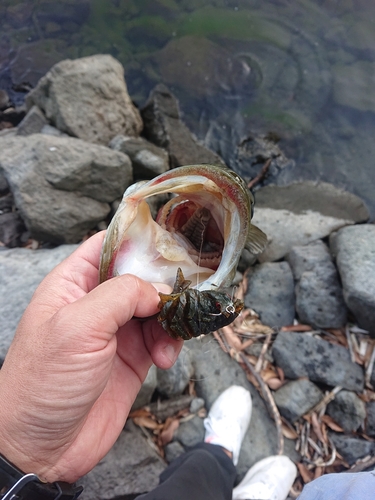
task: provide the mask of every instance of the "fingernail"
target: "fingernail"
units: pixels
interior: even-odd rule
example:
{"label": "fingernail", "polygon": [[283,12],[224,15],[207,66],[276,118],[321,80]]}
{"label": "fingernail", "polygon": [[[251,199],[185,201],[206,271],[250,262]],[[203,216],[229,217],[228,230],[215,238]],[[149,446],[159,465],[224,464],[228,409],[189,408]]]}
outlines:
{"label": "fingernail", "polygon": [[174,364],[178,356],[178,352],[176,347],[175,347],[171,344],[167,344],[164,349],[164,351],[165,355],[172,364]]}

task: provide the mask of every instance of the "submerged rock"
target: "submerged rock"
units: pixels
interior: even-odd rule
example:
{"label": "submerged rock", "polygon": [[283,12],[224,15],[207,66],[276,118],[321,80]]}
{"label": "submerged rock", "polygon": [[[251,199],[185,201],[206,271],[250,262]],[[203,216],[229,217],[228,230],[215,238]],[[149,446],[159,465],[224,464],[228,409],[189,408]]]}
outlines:
{"label": "submerged rock", "polygon": [[331,236],[330,243],[333,254],[335,255],[343,286],[345,302],[350,310],[354,315],[360,326],[368,331],[375,337],[375,225],[371,224],[367,224],[344,228]]}
{"label": "submerged rock", "polygon": [[186,126],[180,119],[178,104],[177,100],[164,84],[160,84],[155,87],[141,112],[144,123],[144,133],[147,139],[160,147],[168,150],[172,167],[193,164],[199,164],[206,163],[224,165],[223,160],[215,153],[199,143]]}
{"label": "submerged rock", "polygon": [[138,136],[142,128],[142,121],[138,111],[132,103],[127,91],[124,75],[124,70],[121,64],[110,55],[97,55],[74,60],[65,60],[58,63],[39,81],[37,86],[27,95],[26,102],[29,108],[36,103],[45,114],[48,120],[60,130],[78,138],[94,143],[107,145],[112,138],[119,134]]}

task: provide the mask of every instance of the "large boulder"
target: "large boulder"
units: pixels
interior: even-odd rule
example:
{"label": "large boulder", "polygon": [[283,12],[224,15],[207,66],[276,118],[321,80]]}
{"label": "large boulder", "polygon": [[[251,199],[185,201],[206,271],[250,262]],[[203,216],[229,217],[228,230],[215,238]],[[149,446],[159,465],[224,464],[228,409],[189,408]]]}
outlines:
{"label": "large boulder", "polygon": [[0,364],[2,364],[14,335],[19,321],[31,298],[35,290],[44,277],[58,264],[72,253],[77,247],[77,245],[62,245],[54,249],[31,250],[22,248],[9,249],[0,251],[0,295],[5,299],[0,301],[0,322],[1,326],[0,339]]}
{"label": "large boulder", "polygon": [[63,243],[71,243],[79,241],[87,232],[106,217],[110,210],[110,203],[121,196],[132,180],[131,164],[129,158],[124,154],[99,145],[90,144],[74,138],[48,136],[43,134],[34,134],[26,137],[0,137],[0,169],[4,172],[14,196],[15,203],[30,233],[37,239]]}
{"label": "large boulder", "polygon": [[375,225],[371,224],[354,226],[341,229],[338,233],[331,236],[330,241],[332,252],[336,256],[336,260],[343,286],[345,300],[348,307],[357,319],[359,325],[375,336]]}
{"label": "large boulder", "polygon": [[293,246],[304,245],[327,236],[342,227],[367,220],[369,216],[369,212],[361,199],[354,195],[327,183],[307,181],[294,183],[288,186],[267,186],[256,192],[256,208],[253,222],[267,234],[270,244],[258,258],[259,262],[273,261],[281,259],[290,251]]}
{"label": "large boulder", "polygon": [[138,111],[132,103],[127,91],[123,66],[110,55],[96,55],[74,60],[64,60],[55,65],[39,82],[35,89],[30,92],[26,99],[26,104],[30,109],[35,103],[44,112],[48,120],[60,130],[86,141],[106,145],[115,136],[119,134],[138,136],[142,128],[142,121]]}

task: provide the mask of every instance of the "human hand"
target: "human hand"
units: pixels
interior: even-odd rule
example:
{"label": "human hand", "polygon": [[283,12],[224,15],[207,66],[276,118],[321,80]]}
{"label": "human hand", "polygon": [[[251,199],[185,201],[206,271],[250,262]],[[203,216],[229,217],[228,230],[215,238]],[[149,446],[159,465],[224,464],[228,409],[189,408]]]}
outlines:
{"label": "human hand", "polygon": [[[158,295],[154,286],[131,275],[118,276],[97,286],[100,254],[104,233],[99,233],[88,240],[46,277],[36,291],[20,322],[14,339],[0,373],[0,453],[25,473],[34,472],[43,480],[50,482],[59,481],[73,482],[92,469],[110,449],[121,432],[131,407],[152,363],[163,369],[170,368],[176,360],[183,343],[170,338],[154,318],[147,318],[157,313]],[[161,285],[160,291],[167,291],[165,286]]]}

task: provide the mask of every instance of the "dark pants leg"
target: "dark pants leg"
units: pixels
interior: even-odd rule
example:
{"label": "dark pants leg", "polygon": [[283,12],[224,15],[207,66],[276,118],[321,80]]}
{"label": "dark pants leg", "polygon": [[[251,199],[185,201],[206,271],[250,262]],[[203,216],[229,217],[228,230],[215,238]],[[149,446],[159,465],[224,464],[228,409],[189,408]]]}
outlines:
{"label": "dark pants leg", "polygon": [[137,500],[231,500],[233,487],[236,476],[236,470],[232,461],[220,447],[206,443],[200,443],[189,451],[183,454],[171,463],[160,476],[160,483],[154,490],[137,498]]}

